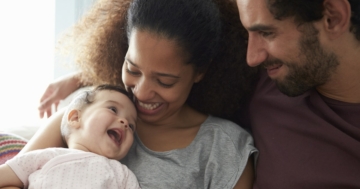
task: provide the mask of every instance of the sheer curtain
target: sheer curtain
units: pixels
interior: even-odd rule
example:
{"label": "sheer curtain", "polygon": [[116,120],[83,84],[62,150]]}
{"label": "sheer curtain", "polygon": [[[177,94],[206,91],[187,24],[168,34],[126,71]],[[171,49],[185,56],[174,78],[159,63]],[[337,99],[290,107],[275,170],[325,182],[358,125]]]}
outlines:
{"label": "sheer curtain", "polygon": [[0,130],[8,128],[32,126],[41,124],[42,120],[39,119],[37,108],[40,98],[46,86],[53,78],[54,59],[55,13],[55,0],[5,0],[0,2],[0,22],[1,26],[0,33],[0,116]]}

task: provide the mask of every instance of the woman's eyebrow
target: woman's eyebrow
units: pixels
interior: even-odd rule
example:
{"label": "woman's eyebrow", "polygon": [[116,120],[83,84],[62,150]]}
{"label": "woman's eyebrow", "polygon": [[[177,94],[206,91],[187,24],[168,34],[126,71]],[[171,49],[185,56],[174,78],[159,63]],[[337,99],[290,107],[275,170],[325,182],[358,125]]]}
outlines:
{"label": "woman's eyebrow", "polygon": [[168,74],[164,73],[156,72],[156,75],[165,77],[169,77],[176,78],[177,79],[181,77],[173,75],[172,74]]}
{"label": "woman's eyebrow", "polygon": [[[164,73],[158,72],[154,73],[159,76],[167,77],[171,77],[177,79],[181,77],[171,74]],[[130,64],[137,68],[139,68],[137,65],[127,58],[124,59]]]}
{"label": "woman's eyebrow", "polygon": [[125,60],[132,65],[138,68],[138,66],[130,60],[129,59],[125,57]]}

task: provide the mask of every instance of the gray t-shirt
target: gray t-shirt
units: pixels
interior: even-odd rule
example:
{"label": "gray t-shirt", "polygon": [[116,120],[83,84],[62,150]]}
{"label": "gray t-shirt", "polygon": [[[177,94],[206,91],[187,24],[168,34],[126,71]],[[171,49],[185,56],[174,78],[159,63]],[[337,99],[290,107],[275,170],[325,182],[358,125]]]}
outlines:
{"label": "gray t-shirt", "polygon": [[129,167],[135,174],[139,182],[142,189],[198,189],[204,188],[221,189],[233,188],[240,177],[247,163],[249,156],[254,153],[257,154],[257,150],[254,146],[252,137],[249,133],[233,122],[215,117],[209,116],[201,126],[195,138],[190,145],[185,148],[162,152],[153,151],[144,146],[137,135],[128,154],[121,162]]}

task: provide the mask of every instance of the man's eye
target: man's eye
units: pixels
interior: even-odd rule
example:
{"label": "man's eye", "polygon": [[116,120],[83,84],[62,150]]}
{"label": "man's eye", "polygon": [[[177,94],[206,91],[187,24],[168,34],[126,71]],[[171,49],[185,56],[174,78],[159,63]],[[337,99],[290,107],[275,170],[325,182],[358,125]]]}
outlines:
{"label": "man's eye", "polygon": [[129,126],[134,133],[135,131],[135,126],[133,124],[129,124]]}
{"label": "man's eye", "polygon": [[272,32],[258,31],[260,32],[258,33],[264,37],[268,37],[274,34],[272,33],[274,32]]}
{"label": "man's eye", "polygon": [[117,111],[116,107],[109,107],[109,109],[115,113],[117,113]]}

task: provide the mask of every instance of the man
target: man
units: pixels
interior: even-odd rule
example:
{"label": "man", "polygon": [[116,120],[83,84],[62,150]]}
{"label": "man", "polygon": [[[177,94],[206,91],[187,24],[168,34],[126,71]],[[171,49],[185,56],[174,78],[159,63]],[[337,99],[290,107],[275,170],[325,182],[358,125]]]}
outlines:
{"label": "man", "polygon": [[255,143],[259,150],[259,155],[257,163],[257,177],[253,188],[276,189],[329,189],[360,188],[360,0],[237,0],[241,22],[249,33],[247,59],[249,66],[260,66],[265,69],[260,78],[254,95],[249,106],[249,111]]}

